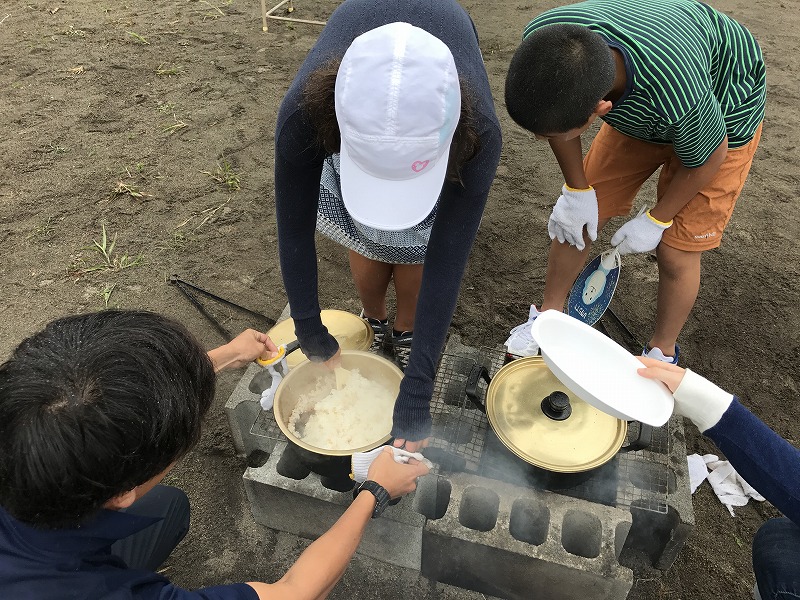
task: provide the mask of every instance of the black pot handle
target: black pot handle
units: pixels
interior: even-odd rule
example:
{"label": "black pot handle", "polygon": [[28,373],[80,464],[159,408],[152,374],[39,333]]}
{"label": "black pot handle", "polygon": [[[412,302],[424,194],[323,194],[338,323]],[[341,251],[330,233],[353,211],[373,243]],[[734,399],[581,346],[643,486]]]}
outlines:
{"label": "black pot handle", "polygon": [[287,356],[296,350],[300,348],[300,344],[299,340],[296,339],[286,344],[286,351],[285,355]]}
{"label": "black pot handle", "polygon": [[641,450],[651,446],[653,434],[653,426],[639,422],[639,433],[635,440],[620,449],[621,452],[627,452]]}
{"label": "black pot handle", "polygon": [[467,378],[465,389],[465,394],[475,407],[486,415],[486,407],[478,398],[478,381],[482,378],[487,384],[491,383],[491,378],[487,369],[483,364],[476,363],[472,368]]}

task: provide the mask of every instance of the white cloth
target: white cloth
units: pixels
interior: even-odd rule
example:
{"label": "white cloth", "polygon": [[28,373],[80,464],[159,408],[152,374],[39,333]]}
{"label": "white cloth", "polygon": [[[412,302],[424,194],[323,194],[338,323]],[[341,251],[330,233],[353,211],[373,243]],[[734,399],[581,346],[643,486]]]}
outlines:
{"label": "white cloth", "polygon": [[[270,387],[262,391],[260,402],[263,410],[271,410],[273,406],[275,394],[283,376],[281,371],[285,372],[289,369],[286,364],[286,358],[284,357],[281,361],[264,367],[271,374],[272,380]],[[282,365],[283,369],[279,369],[279,365]]]}
{"label": "white cloth", "polygon": [[[382,446],[366,452],[356,453],[352,456],[352,477],[357,483],[361,483],[367,479],[369,469],[372,463],[383,450],[386,446]],[[408,463],[411,457],[425,464],[429,468],[433,468],[433,464],[419,452],[412,453],[400,448],[391,447],[394,454],[394,458],[395,462],[404,464]]]}
{"label": "white cloth", "polygon": [[745,506],[751,498],[758,501],[766,500],[739,475],[728,461],[720,460],[718,456],[711,454],[702,455],[694,454],[687,457],[691,492],[694,493],[703,480],[707,479],[718,498],[726,507],[732,516],[735,516],[733,506]]}

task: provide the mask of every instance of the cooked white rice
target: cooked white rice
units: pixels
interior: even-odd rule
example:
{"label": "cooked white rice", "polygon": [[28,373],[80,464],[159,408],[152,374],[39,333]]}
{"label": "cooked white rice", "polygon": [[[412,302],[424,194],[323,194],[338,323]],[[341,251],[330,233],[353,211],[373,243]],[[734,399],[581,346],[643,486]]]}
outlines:
{"label": "cooked white rice", "polygon": [[362,447],[378,441],[390,432],[395,394],[382,385],[367,379],[354,369],[342,389],[337,389],[333,376],[321,378],[312,392],[301,395],[298,403],[289,418],[288,425],[290,431],[309,445],[328,450],[344,450]]}

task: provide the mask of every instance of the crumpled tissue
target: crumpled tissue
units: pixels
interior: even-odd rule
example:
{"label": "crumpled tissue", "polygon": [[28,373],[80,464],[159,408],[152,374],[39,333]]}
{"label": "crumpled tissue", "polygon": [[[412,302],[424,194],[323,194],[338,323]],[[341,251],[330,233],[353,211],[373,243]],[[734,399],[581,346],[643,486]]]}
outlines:
{"label": "crumpled tissue", "polygon": [[[386,446],[381,446],[367,452],[355,453],[352,457],[352,477],[357,483],[361,483],[366,480],[369,468],[372,463],[383,450]],[[427,465],[430,470],[434,465],[419,452],[412,453],[403,449],[389,446],[392,450],[394,454],[394,460],[398,463],[408,463],[409,459],[413,458]]]}
{"label": "crumpled tissue", "polygon": [[751,498],[757,501],[765,501],[763,497],[739,475],[728,461],[720,460],[718,456],[711,454],[702,455],[692,454],[687,457],[691,491],[692,495],[702,482],[707,478],[718,498],[726,507],[732,516],[735,516],[733,506],[745,506]]}

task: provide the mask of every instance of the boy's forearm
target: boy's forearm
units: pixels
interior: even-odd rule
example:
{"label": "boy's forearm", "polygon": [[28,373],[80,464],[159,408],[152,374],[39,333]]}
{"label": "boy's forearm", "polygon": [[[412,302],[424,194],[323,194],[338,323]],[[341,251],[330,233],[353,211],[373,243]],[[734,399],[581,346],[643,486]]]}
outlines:
{"label": "boy's forearm", "polygon": [[207,353],[212,362],[215,372],[220,372],[235,362],[238,357],[235,352],[231,349],[229,344],[225,344],[209,351]]}
{"label": "boy's forearm", "polygon": [[581,190],[589,188],[589,184],[584,171],[581,138],[579,136],[572,139],[564,141],[558,140],[549,140],[550,146],[555,156],[564,177],[566,185],[571,188]]}
{"label": "boy's forearm", "polygon": [[249,584],[259,593],[259,597],[274,600],[292,599],[297,600],[320,600],[326,596],[341,578],[358,546],[375,507],[375,498],[370,492],[364,492],[359,494],[347,510],[332,527],[305,550],[281,580],[272,585],[253,583]]}
{"label": "boy's forearm", "polygon": [[697,194],[704,187],[715,177],[727,155],[727,136],[702,166],[694,168],[687,168],[682,165],[679,166],[664,195],[650,211],[653,218],[666,223],[670,222]]}

